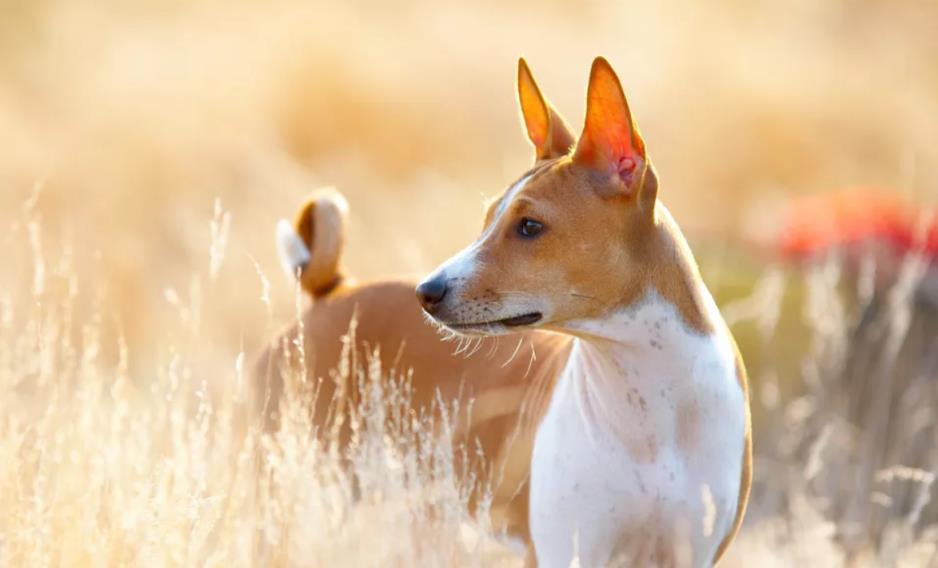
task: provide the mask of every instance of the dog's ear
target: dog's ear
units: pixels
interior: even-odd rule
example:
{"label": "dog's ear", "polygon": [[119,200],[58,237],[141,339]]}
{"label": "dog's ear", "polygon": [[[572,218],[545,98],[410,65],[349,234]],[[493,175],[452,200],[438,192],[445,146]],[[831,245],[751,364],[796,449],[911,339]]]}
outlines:
{"label": "dog's ear", "polygon": [[645,176],[647,160],[644,143],[632,119],[628,104],[618,78],[608,61],[602,57],[597,57],[592,64],[588,88],[585,126],[574,153],[574,161],[611,174],[618,174],[622,181],[624,190],[629,194],[634,194]]}
{"label": "dog's ear", "polygon": [[519,103],[526,131],[529,139],[535,147],[535,159],[539,160],[555,158],[565,155],[575,143],[568,125],[555,109],[542,95],[524,59],[520,58],[518,65],[518,91]]}

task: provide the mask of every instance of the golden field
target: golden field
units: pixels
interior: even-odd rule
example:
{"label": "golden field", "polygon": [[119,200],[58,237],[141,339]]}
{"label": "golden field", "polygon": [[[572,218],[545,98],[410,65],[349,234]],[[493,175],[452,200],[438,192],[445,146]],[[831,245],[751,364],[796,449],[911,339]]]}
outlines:
{"label": "golden field", "polygon": [[[360,417],[363,441],[352,472],[342,470],[327,441],[312,442],[301,408],[277,439],[239,430],[249,367],[260,349],[303,305],[275,258],[274,225],[313,190],[329,184],[341,190],[352,205],[346,265],[361,280],[389,274],[422,274],[473,239],[482,222],[482,205],[528,167],[532,153],[521,132],[514,91],[516,57],[525,55],[544,92],[576,128],[582,123],[586,79],[591,58],[602,53],[616,66],[662,180],[661,197],[688,234],[706,278],[740,340],[752,380],[757,475],[747,523],[724,566],[938,566],[938,507],[930,500],[938,468],[937,309],[916,292],[935,276],[929,258],[912,254],[872,291],[848,257],[837,253],[812,263],[784,264],[764,245],[779,226],[784,204],[793,197],[860,187],[882,188],[916,204],[935,205],[938,183],[938,4],[916,1],[668,2],[343,2],[176,0],[1,0],[0,10],[0,296],[0,565],[520,565],[522,561],[465,511],[466,493],[446,465],[455,449],[415,428],[383,419],[400,400],[371,391]],[[379,368],[349,371],[376,379]]]}

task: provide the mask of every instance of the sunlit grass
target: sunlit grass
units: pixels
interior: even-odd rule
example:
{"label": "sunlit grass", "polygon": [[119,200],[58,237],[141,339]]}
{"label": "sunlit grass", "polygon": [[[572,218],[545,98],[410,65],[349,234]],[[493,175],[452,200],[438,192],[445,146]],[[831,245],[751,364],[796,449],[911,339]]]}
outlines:
{"label": "sunlit grass", "polygon": [[[453,446],[447,433],[450,416],[458,413],[458,402],[441,401],[434,411],[416,415],[406,411],[410,394],[407,376],[387,381],[373,356],[354,367],[348,349],[332,379],[355,391],[360,403],[335,412],[335,417],[318,429],[307,405],[318,389],[300,373],[288,377],[277,431],[266,431],[250,413],[252,389],[244,352],[229,352],[230,364],[202,374],[193,368],[182,344],[204,349],[209,342],[194,340],[191,332],[167,339],[162,347],[167,356],[148,376],[133,380],[127,374],[129,353],[119,335],[116,363],[101,359],[103,311],[95,311],[88,321],[72,321],[69,315],[81,295],[57,298],[45,291],[42,256],[36,256],[35,304],[22,310],[3,302],[0,350],[0,510],[0,557],[5,565],[364,565],[488,565],[517,560],[486,530],[484,487],[480,491],[480,521],[469,516],[467,503],[475,484],[458,474],[458,456],[467,449]],[[194,333],[203,315],[187,311],[183,329]],[[207,286],[224,255],[216,253],[206,274]],[[338,444],[342,427],[351,432],[349,443]],[[212,250],[221,251],[225,245],[216,239]],[[354,325],[346,345],[354,345]]]}

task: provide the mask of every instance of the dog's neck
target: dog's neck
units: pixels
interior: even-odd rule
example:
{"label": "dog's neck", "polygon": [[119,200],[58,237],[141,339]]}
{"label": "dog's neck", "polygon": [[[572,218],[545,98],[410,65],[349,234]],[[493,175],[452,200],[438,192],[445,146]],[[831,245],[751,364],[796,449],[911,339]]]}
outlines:
{"label": "dog's neck", "polygon": [[[639,300],[631,305],[614,309],[600,318],[577,320],[564,323],[559,330],[575,337],[577,342],[596,354],[608,358],[617,359],[623,356],[634,359],[651,361],[661,359],[676,361],[696,357],[696,340],[704,339],[710,334],[703,334],[688,325],[677,308],[652,289]],[[704,289],[702,293],[706,318],[719,317],[718,309],[708,291]]]}
{"label": "dog's neck", "polygon": [[[575,337],[574,346],[563,377],[570,394],[575,399],[583,418],[591,427],[616,430],[630,423],[623,413],[639,414],[651,420],[662,420],[662,426],[650,430],[664,434],[672,430],[666,417],[675,414],[672,402],[681,393],[693,397],[693,391],[701,386],[696,380],[703,373],[699,367],[702,361],[729,360],[731,347],[716,334],[701,334],[686,323],[676,307],[653,290],[633,305],[616,309],[602,318],[569,322],[563,326],[563,331]],[[708,316],[718,315],[717,308],[709,293],[704,288],[703,293]],[[621,438],[630,439],[635,434],[624,431],[615,433]]]}

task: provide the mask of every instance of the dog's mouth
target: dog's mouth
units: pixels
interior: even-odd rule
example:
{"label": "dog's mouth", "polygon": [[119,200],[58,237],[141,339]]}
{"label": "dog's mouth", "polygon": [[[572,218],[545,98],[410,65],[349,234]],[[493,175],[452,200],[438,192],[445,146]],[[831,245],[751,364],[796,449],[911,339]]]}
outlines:
{"label": "dog's mouth", "polygon": [[511,328],[531,325],[541,320],[543,316],[541,312],[530,312],[520,315],[496,320],[466,323],[460,322],[439,322],[447,327],[457,331],[480,329],[488,329],[499,326]]}

